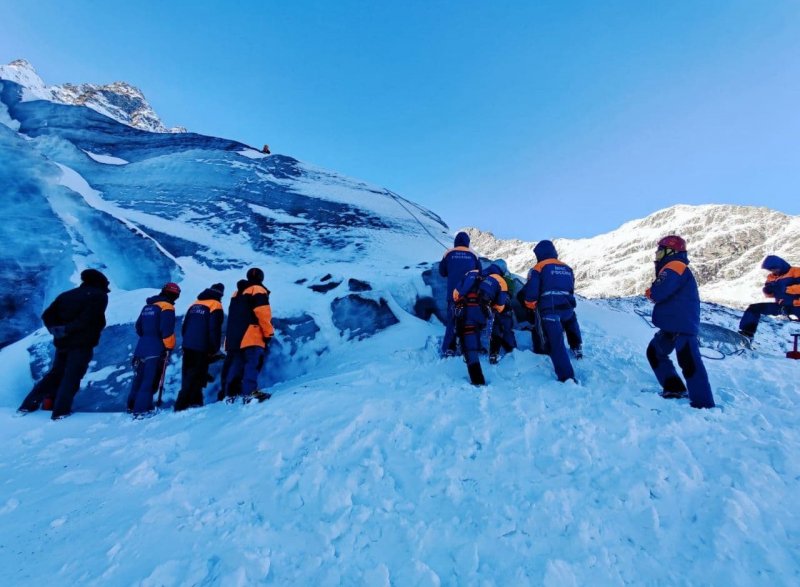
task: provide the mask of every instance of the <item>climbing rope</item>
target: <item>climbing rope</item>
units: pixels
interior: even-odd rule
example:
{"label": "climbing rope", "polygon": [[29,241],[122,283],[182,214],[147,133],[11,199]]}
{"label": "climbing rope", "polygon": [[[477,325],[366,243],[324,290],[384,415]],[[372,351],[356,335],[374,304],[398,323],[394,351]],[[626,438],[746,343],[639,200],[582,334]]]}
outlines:
{"label": "climbing rope", "polygon": [[[705,346],[700,346],[700,350],[710,351],[721,354],[719,357],[706,355],[707,354],[700,353],[701,357],[710,360],[723,360],[728,357],[745,355],[746,349],[742,348],[727,353],[724,351],[716,348]],[[656,329],[657,327],[648,319],[652,315],[634,308],[634,313],[644,320],[651,328]]]}
{"label": "climbing rope", "polygon": [[450,248],[449,247],[437,239],[419,219],[411,210],[410,211],[403,202],[401,197],[392,191],[384,188],[384,194],[398,203],[413,219],[417,221],[420,225],[431,238],[446,249]]}

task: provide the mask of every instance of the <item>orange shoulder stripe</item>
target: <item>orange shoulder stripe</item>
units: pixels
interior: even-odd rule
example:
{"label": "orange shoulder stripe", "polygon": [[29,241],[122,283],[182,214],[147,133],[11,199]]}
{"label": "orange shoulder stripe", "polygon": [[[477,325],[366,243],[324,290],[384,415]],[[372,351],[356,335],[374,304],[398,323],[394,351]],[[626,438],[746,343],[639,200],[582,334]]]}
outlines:
{"label": "orange shoulder stripe", "polygon": [[550,264],[555,264],[564,265],[564,263],[557,259],[546,259],[536,264],[533,269],[538,272],[541,272],[541,269]]}
{"label": "orange shoulder stripe", "polygon": [[686,264],[678,260],[674,260],[666,264],[659,272],[659,274],[665,270],[669,269],[673,271],[679,275],[683,274],[687,268]]}
{"label": "orange shoulder stripe", "polygon": [[207,307],[212,312],[216,310],[222,310],[223,306],[219,301],[211,299],[212,300],[198,300],[192,305],[203,305]]}
{"label": "orange shoulder stripe", "polygon": [[174,305],[166,301],[159,301],[154,304],[161,308],[163,310],[161,311],[165,310],[174,311],[175,310]]}

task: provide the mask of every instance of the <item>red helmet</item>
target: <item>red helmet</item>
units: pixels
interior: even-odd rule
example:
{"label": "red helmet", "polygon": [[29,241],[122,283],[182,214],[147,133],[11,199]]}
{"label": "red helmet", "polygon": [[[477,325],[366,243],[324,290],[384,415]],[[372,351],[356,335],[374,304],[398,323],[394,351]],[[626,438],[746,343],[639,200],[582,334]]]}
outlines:
{"label": "red helmet", "polygon": [[180,287],[176,283],[170,282],[163,286],[162,292],[175,294],[176,296],[180,296],[181,291]]}
{"label": "red helmet", "polygon": [[681,237],[676,235],[670,235],[662,238],[658,243],[658,248],[668,248],[673,250],[677,252],[686,252],[686,244],[685,240]]}

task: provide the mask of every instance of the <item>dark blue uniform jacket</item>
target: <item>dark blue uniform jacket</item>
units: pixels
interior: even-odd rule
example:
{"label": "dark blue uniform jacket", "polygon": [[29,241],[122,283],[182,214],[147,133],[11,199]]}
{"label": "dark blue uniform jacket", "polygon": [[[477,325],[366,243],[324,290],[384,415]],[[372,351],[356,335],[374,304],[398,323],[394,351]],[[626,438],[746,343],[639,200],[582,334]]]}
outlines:
{"label": "dark blue uniform jacket", "polygon": [[695,335],[698,333],[700,318],[700,304],[697,282],[688,266],[688,257],[686,252],[679,252],[668,256],[656,263],[656,279],[650,289],[649,297],[655,304],[652,315],[653,325],[667,332]]}

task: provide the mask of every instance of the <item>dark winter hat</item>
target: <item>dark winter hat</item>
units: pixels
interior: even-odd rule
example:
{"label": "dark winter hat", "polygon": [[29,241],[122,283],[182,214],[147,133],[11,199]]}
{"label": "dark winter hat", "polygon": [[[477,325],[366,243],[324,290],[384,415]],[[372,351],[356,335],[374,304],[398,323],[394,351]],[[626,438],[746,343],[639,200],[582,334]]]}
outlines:
{"label": "dark winter hat", "polygon": [[264,277],[264,272],[259,268],[252,268],[247,271],[246,276],[249,282],[259,284],[263,283]]}
{"label": "dark winter hat", "polygon": [[224,295],[225,287],[224,289],[224,284],[220,283],[214,283],[210,288],[211,290],[220,294],[220,295]]}
{"label": "dark winter hat", "polygon": [[538,262],[540,262],[549,259],[557,259],[558,257],[556,249],[552,241],[546,240],[541,240],[533,249],[533,251],[536,256]]}
{"label": "dark winter hat", "polygon": [[95,269],[87,269],[82,271],[80,276],[82,283],[94,287],[96,287],[108,292],[109,281],[103,273]]}
{"label": "dark winter hat", "polygon": [[470,244],[470,238],[467,233],[462,231],[456,234],[454,241],[454,246],[461,246],[468,247]]}

